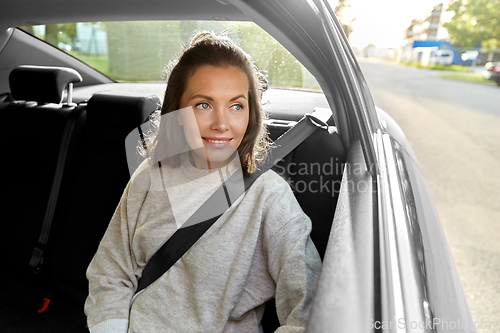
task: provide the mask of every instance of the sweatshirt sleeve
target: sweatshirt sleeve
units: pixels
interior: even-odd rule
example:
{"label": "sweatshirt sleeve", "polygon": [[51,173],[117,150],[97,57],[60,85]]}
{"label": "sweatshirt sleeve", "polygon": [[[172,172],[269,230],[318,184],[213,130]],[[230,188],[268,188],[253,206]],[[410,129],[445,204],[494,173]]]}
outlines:
{"label": "sweatshirt sleeve", "polygon": [[92,333],[106,332],[111,333],[126,333],[128,329],[129,311],[130,303],[137,287],[138,281],[136,276],[137,266],[130,244],[131,237],[134,231],[136,220],[135,216],[139,206],[143,201],[144,191],[135,191],[131,181],[127,186],[96,252],[87,270],[87,278],[89,282],[89,294],[85,303],[85,311],[89,328]]}
{"label": "sweatshirt sleeve", "polygon": [[269,235],[265,244],[268,261],[269,272],[276,284],[276,309],[281,326],[276,331],[277,333],[292,332],[304,332],[307,322],[315,290],[318,282],[322,264],[319,254],[310,237],[312,226],[309,217],[303,212],[286,182],[280,189],[279,193],[272,203],[265,217],[270,222],[276,226]]}

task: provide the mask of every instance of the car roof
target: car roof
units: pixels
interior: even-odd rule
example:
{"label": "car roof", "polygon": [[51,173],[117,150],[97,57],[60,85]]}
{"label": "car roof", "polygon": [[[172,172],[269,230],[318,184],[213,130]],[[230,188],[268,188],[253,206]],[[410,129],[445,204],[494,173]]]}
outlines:
{"label": "car roof", "polygon": [[3,1],[0,13],[0,30],[10,27],[25,25],[42,25],[56,23],[79,22],[115,21],[140,20],[229,20],[244,21],[249,20],[238,8],[232,5],[226,0],[145,0],[139,1],[105,0],[19,0],[15,1]]}

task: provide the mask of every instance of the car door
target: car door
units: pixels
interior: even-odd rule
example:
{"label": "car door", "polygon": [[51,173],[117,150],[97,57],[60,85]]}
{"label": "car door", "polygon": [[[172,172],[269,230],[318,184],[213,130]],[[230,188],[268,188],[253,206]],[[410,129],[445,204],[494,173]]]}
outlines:
{"label": "car door", "polygon": [[406,332],[444,332],[448,330],[466,332],[474,331],[472,319],[457,274],[436,214],[429,199],[418,164],[403,134],[395,122],[381,110],[377,112],[365,80],[338,21],[328,3],[321,0],[291,2],[283,0],[265,1],[234,0],[233,4],[243,10],[249,17],[277,39],[283,45],[314,75],[322,88],[334,113],[335,123],[348,154],[335,215],[321,275],[308,326],[308,332],[365,332],[379,330]]}

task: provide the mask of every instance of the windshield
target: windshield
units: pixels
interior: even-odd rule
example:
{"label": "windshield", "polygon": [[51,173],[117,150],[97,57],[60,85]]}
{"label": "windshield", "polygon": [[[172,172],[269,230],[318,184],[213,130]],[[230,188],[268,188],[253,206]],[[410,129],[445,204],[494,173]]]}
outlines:
{"label": "windshield", "polygon": [[210,30],[217,32],[224,31],[246,51],[250,54],[260,70],[266,73],[271,87],[292,88],[321,91],[319,85],[313,76],[277,41],[253,22],[189,21],[136,21],[132,22],[110,22],[58,24],[34,26],[24,26],[20,28],[68,53],[115,80],[128,82],[147,81],[160,81],[165,67],[182,49],[182,43],[187,43],[192,35],[197,31]]}

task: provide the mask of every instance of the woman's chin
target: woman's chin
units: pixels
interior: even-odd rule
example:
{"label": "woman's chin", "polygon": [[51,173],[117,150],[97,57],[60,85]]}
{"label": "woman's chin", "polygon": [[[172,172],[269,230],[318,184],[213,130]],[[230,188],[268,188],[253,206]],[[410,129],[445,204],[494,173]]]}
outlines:
{"label": "woman's chin", "polygon": [[210,168],[210,169],[223,167],[229,164],[233,159],[234,155],[237,151],[233,146],[225,144],[227,145],[221,145],[224,147],[212,147],[212,145],[207,145],[205,151],[201,155],[202,151],[200,149],[196,149],[195,153],[197,156],[197,162],[196,164],[198,168]]}

